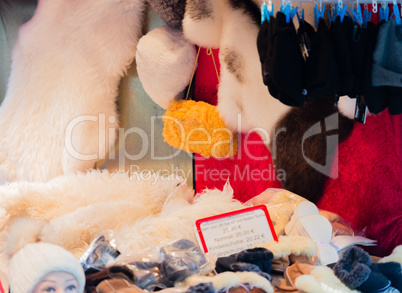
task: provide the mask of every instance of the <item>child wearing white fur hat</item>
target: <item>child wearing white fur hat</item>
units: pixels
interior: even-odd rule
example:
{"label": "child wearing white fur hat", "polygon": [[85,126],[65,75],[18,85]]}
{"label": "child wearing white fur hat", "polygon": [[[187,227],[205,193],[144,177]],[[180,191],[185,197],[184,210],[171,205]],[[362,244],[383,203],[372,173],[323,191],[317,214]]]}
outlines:
{"label": "child wearing white fur hat", "polygon": [[28,244],[21,249],[11,258],[9,270],[10,292],[13,293],[83,293],[85,285],[85,275],[82,267],[78,259],[71,253],[59,246],[48,243],[41,242]]}

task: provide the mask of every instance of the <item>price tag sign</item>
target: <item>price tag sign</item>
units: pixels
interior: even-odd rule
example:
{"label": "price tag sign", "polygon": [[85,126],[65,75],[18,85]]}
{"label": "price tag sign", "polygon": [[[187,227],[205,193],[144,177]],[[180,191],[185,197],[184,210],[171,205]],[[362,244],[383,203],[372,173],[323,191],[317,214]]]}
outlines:
{"label": "price tag sign", "polygon": [[252,207],[243,209],[206,218],[200,219],[195,222],[196,235],[200,245],[203,249],[205,253],[210,252],[214,253],[219,257],[229,256],[230,255],[252,247],[256,243],[268,243],[272,241],[278,241],[274,228],[267,209],[265,205],[259,205]]}

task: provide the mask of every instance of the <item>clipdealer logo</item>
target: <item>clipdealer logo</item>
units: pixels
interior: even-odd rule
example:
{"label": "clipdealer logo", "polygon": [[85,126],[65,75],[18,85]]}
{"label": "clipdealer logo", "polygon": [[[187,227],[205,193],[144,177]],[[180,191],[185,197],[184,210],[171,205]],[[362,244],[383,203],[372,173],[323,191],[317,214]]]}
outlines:
{"label": "clipdealer logo", "polygon": [[[126,129],[117,127],[117,117],[111,116],[106,118],[106,114],[102,113],[98,115],[81,115],[71,120],[65,131],[65,148],[67,152],[73,159],[85,161],[94,161],[107,158],[114,160],[118,154],[119,166],[121,170],[126,168],[126,163],[140,160],[147,156],[154,161],[170,160],[174,159],[183,152],[190,157],[193,155],[180,149],[174,149],[167,155],[157,155],[157,149],[155,139],[156,135],[160,135],[155,125],[160,125],[161,116],[151,116],[151,128],[148,132],[138,127],[133,127]],[[322,165],[315,162],[306,155],[305,141],[316,135],[337,130],[339,125],[338,112],[325,118],[323,122],[324,128],[321,120],[310,127],[303,135],[301,145],[301,154],[304,160],[313,168],[319,172],[331,178],[338,178],[338,160],[337,156],[338,140],[338,134],[326,134],[326,162]],[[282,128],[275,131],[271,137],[269,132],[259,126],[246,133],[240,134],[245,136],[244,144],[238,144],[239,150],[236,158],[240,160],[244,156],[251,160],[264,160],[270,157],[266,155],[255,154],[250,151],[250,146],[258,144],[271,145],[271,157],[275,159],[277,155],[276,137],[282,132],[286,133],[287,129]],[[286,175],[284,170],[276,169],[276,174],[272,171],[273,165],[261,170],[252,170],[250,166],[240,167],[235,165],[232,176],[237,180],[273,180],[276,176],[280,181],[285,180]],[[82,126],[88,127],[90,123],[92,131],[97,131],[98,138],[97,145],[91,148],[80,147],[75,145],[74,131],[79,131]],[[222,178],[229,177],[229,171],[225,169],[220,170],[216,169],[207,170],[203,169],[203,174],[196,173],[197,176],[203,176],[212,180]],[[126,148],[126,143],[129,137],[136,142],[136,149],[137,153],[133,154],[128,152]],[[261,142],[247,141],[247,136],[256,131],[261,137]],[[118,148],[114,148],[114,141],[117,136]],[[197,158],[197,162],[208,159],[206,158]],[[239,122],[238,128],[241,129],[241,116]],[[196,168],[195,172],[202,172]],[[82,150],[85,149],[89,154]]]}

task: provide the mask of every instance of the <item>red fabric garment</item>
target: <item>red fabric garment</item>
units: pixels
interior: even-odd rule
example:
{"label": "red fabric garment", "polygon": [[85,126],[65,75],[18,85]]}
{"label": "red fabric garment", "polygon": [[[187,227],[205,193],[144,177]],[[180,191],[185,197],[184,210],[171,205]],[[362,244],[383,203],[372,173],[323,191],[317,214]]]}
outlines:
{"label": "red fabric garment", "polygon": [[[342,216],[347,220],[357,229],[364,229],[367,237],[378,240],[378,248],[372,253],[381,256],[389,254],[394,247],[402,243],[402,138],[401,134],[402,124],[402,115],[392,116],[386,110],[378,115],[369,116],[365,125],[356,123],[353,131],[349,138],[339,145],[338,152],[339,175],[337,179],[327,180],[322,199],[318,204],[319,208],[334,212]],[[205,159],[198,155],[195,156],[195,169],[196,191],[200,192],[206,188],[215,188],[222,189],[228,177],[234,191],[235,197],[243,202],[271,187],[279,188],[280,184],[276,177],[270,153],[263,144],[248,147],[249,153],[259,158],[266,156],[264,160],[255,160],[249,155],[245,155],[244,143],[252,141],[261,142],[259,136],[254,133],[247,138],[241,137],[239,154],[235,158],[225,159]],[[211,56],[207,55],[205,49],[201,49],[196,77],[194,99],[216,104],[217,100],[217,79]],[[219,67],[218,50],[213,50],[217,65]],[[252,170],[257,170],[252,177]],[[238,174],[246,174],[241,178]]]}
{"label": "red fabric garment", "polygon": [[353,131],[347,140],[339,144],[338,152],[338,179],[327,179],[323,196],[318,204],[319,208],[334,212],[342,216],[359,230],[365,230],[365,236],[379,241],[376,255],[383,255],[390,254],[393,248],[402,243],[402,138],[401,134],[402,128],[402,115],[390,115],[387,110],[375,115],[368,116],[365,124],[355,123]]}
{"label": "red fabric garment", "polygon": [[[282,188],[274,169],[270,152],[263,143],[258,134],[254,133],[249,134],[240,136],[238,154],[232,158],[224,159],[205,158],[199,155],[195,154],[195,166],[196,192],[200,192],[206,188],[212,189],[215,188],[222,189],[228,179],[234,191],[235,198],[244,202],[268,188]],[[194,99],[216,105],[217,101],[217,90],[218,82],[212,58],[203,47],[200,52],[197,71],[195,79],[195,86]],[[219,67],[218,50],[212,50],[219,73]]]}

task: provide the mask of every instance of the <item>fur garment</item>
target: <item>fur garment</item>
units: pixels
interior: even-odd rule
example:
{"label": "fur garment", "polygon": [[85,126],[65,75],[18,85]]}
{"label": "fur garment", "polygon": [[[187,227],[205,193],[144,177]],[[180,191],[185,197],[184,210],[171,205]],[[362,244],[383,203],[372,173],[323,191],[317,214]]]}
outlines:
{"label": "fur garment", "polygon": [[303,255],[301,256],[311,257],[317,254],[317,247],[315,242],[311,238],[302,236],[281,236],[278,238],[278,242],[262,243],[255,245],[257,247],[262,247],[270,251],[274,254],[274,259],[279,259],[284,257],[292,255],[297,256]]}
{"label": "fur garment", "polygon": [[165,26],[156,28],[145,35],[141,38],[137,46],[136,59],[137,69],[139,78],[144,89],[151,99],[162,108],[167,109],[172,102],[185,97],[185,90],[190,81],[196,60],[196,47],[185,39],[182,32]]}
{"label": "fur garment", "polygon": [[[211,158],[207,159],[195,153],[194,172],[196,179],[196,192],[200,192],[206,188],[222,188],[229,181],[234,190],[235,198],[243,202],[259,194],[268,188],[282,188],[277,176],[285,175],[279,171],[278,174],[274,168],[271,154],[261,138],[256,132],[245,134],[239,134],[238,149],[237,155],[228,159],[219,159]],[[210,56],[205,48],[201,48],[195,81],[194,98],[197,101],[203,101],[217,106],[217,101],[218,81],[215,72],[214,59],[219,70],[220,66],[219,61],[219,50],[213,49]],[[252,176],[253,170],[258,170],[257,176]],[[218,170],[219,176],[212,175]]]}
{"label": "fur garment", "polygon": [[347,287],[335,276],[333,272],[329,267],[323,266],[315,266],[309,275],[303,275],[297,278],[295,283],[295,287],[303,292],[310,293],[326,293],[330,292],[337,293],[356,293],[360,291],[352,290]]}
{"label": "fur garment", "polygon": [[368,253],[361,248],[356,246],[352,246],[345,251],[340,257],[340,258],[333,268],[335,275],[348,287],[354,289],[360,287],[369,278],[371,271],[370,267],[372,263],[372,261]]}
{"label": "fur garment", "polygon": [[[86,173],[79,173],[61,176],[45,183],[39,182],[16,182],[6,185],[0,186],[0,230],[4,227],[10,218],[21,216],[26,216],[30,218],[48,221],[49,220],[55,219],[75,211],[80,208],[99,203],[107,203],[121,201],[128,201],[152,207],[151,213],[156,213],[160,212],[161,207],[167,198],[174,195],[173,191],[178,192],[182,192],[188,201],[191,201],[193,193],[184,183],[183,179],[171,176],[163,180],[156,180],[149,175],[149,179],[145,180],[135,174],[130,177],[127,173],[120,172],[112,173],[105,171],[94,170]],[[184,189],[183,193],[180,189]]]}
{"label": "fur garment", "polygon": [[[338,113],[330,102],[325,99],[318,99],[312,103],[305,103],[304,107],[300,108],[294,108],[281,119],[276,126],[277,132],[276,139],[271,147],[276,150],[276,155],[274,161],[276,168],[286,171],[286,176],[281,182],[283,187],[315,203],[317,203],[323,193],[325,181],[328,177],[332,176],[336,178],[337,174],[331,174],[333,165],[337,163],[336,159],[338,143],[346,140],[353,130],[354,121],[349,119]],[[319,132],[313,135],[308,136],[308,132],[315,129],[318,125]],[[337,139],[332,141],[331,137]],[[315,168],[318,164],[319,168]]]}
{"label": "fur garment", "polygon": [[61,1],[43,0],[38,2],[34,16],[20,28],[18,39],[12,53],[12,65],[6,95],[0,110],[0,181],[47,181],[62,174],[92,168],[97,160],[105,158],[106,154],[114,144],[118,122],[115,102],[118,92],[119,81],[134,58],[136,46],[140,37],[145,0],[111,1],[107,0],[89,1]]}
{"label": "fur garment", "polygon": [[222,291],[226,289],[228,292],[229,288],[230,288],[246,284],[252,288],[261,288],[267,293],[273,293],[274,290],[270,282],[265,278],[261,276],[254,272],[225,272],[212,276],[205,276],[195,275],[191,276],[184,281],[182,285],[187,286],[194,286],[201,283],[212,283],[215,289],[215,292]]}
{"label": "fur garment", "polygon": [[270,136],[275,124],[283,114],[287,112],[290,108],[271,96],[263,82],[260,63],[256,43],[260,19],[259,1],[219,0],[198,0],[196,1],[187,1],[186,10],[183,22],[183,32],[186,38],[197,45],[207,48],[219,48],[220,74],[220,82],[218,92],[218,111],[226,124],[231,131],[246,132],[258,127],[265,140],[268,133]]}

